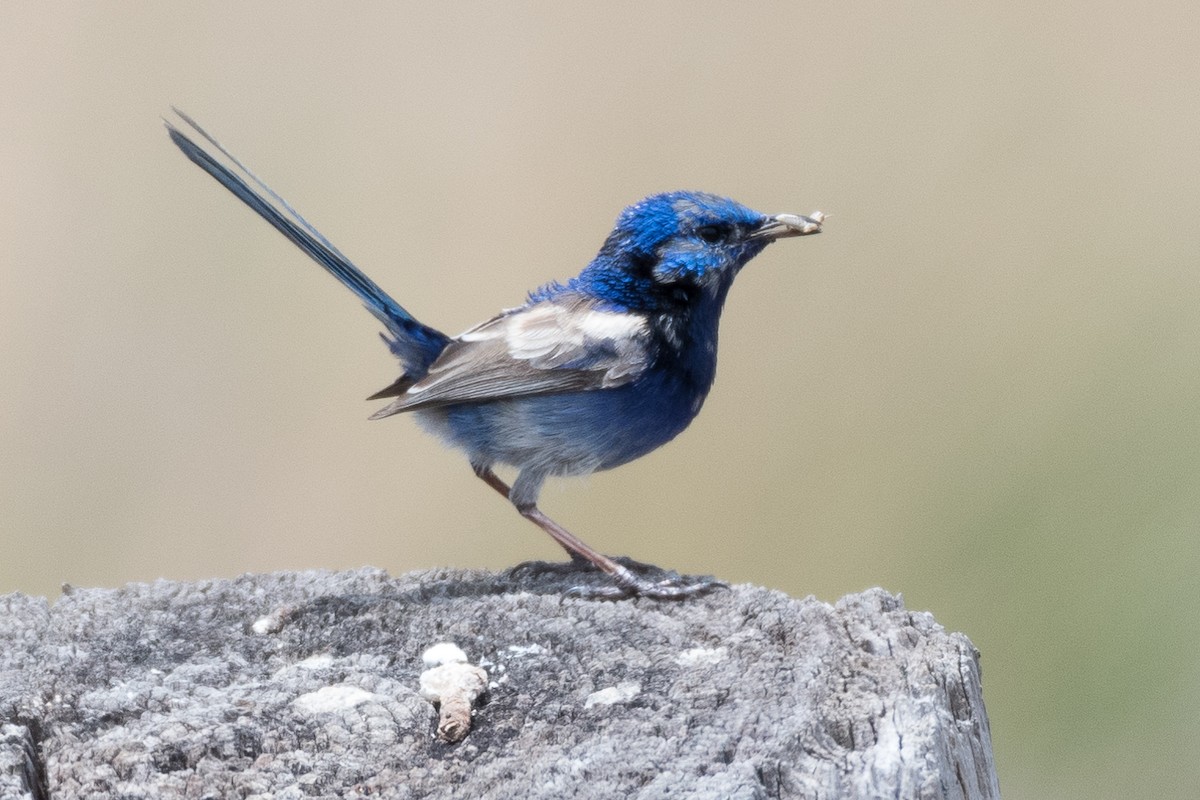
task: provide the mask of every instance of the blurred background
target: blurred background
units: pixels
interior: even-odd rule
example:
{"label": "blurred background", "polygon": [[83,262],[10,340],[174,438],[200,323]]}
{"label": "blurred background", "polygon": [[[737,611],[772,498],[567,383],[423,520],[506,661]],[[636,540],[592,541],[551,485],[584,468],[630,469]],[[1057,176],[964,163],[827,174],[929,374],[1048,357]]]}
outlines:
{"label": "blurred background", "polygon": [[601,550],[828,600],[878,584],[978,645],[1001,783],[1007,798],[1185,798],[1200,794],[1200,269],[1200,11],[1194,3],[762,4],[141,4],[51,6],[5,2],[0,64],[0,590],[57,596],[62,582],[86,586],[370,563],[397,573],[439,565],[496,568],[562,554],[471,475],[466,463],[402,417],[369,423],[366,397],[398,374],[369,317],[347,292],[170,146],[159,119],[175,103],[197,118],[421,319],[453,334],[523,299],[526,289],[575,274],[593,255],[622,206],[652,192],[687,187],[727,194],[765,212],[830,213],[825,235],[772,246],[738,278],[723,319],[719,379],[701,416],[674,444],[614,472],[550,484],[541,507]]}

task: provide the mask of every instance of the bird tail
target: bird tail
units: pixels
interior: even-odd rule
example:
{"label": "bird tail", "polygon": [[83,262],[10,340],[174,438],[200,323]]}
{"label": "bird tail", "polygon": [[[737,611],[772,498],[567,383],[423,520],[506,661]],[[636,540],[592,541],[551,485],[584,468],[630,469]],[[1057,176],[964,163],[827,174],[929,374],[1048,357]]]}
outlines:
{"label": "bird tail", "polygon": [[224,186],[352,291],[387,329],[388,334],[380,334],[391,351],[403,364],[407,376],[421,377],[450,340],[445,334],[418,321],[358,268],[291,206],[186,114],[172,108],[189,129],[233,165],[222,163],[214,153],[200,145],[168,120],[164,121],[171,139],[188,158]]}

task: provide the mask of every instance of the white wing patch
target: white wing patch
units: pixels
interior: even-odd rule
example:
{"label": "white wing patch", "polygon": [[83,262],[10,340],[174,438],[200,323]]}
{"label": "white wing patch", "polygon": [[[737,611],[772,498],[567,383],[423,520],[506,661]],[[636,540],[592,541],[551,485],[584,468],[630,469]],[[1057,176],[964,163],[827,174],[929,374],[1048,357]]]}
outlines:
{"label": "white wing patch", "polygon": [[455,338],[464,342],[504,339],[510,354],[515,358],[532,358],[558,348],[582,345],[585,339],[605,339],[638,338],[648,331],[646,319],[639,315],[593,309],[578,311],[570,307],[547,303],[518,313],[509,312],[469,329]]}
{"label": "white wing patch", "polygon": [[544,309],[536,308],[529,313],[508,317],[503,336],[509,353],[513,358],[531,360],[549,358],[553,363],[556,355],[579,358],[581,351],[588,343],[611,345],[620,350],[622,342],[641,338],[647,331],[646,320],[640,316],[592,309],[573,313],[568,309],[560,306],[550,306]]}
{"label": "white wing patch", "polygon": [[428,372],[380,415],[408,410],[423,406],[482,401],[495,398],[618,387],[634,379],[648,366],[650,334],[648,320],[642,315],[597,309],[591,299],[562,297],[506,312],[468,330],[454,339]]}

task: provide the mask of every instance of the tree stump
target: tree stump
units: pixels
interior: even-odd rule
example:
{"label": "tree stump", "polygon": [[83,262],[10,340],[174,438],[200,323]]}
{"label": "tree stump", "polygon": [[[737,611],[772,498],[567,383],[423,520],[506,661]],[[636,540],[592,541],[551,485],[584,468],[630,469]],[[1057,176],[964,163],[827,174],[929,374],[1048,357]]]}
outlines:
{"label": "tree stump", "polygon": [[[14,593],[0,599],[0,798],[67,799],[84,798],[290,798],[372,796],[393,798],[999,798],[976,650],[964,635],[945,632],[928,614],[907,611],[900,600],[878,588],[846,597],[834,605],[743,585],[684,602],[583,600],[562,597],[562,578],[544,576],[520,583],[491,573],[439,570],[393,578],[378,570],[356,571],[284,573],[191,583],[161,581],[113,590],[67,588],[55,603]],[[454,642],[488,678],[464,739],[452,744],[437,738],[437,705],[419,692],[423,651],[440,642]]]}

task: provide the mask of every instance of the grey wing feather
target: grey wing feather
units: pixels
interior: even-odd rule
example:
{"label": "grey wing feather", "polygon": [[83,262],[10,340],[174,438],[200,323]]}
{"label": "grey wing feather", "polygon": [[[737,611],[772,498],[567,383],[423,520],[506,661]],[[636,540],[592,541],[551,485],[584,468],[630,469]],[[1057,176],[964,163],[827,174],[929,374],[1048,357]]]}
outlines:
{"label": "grey wing feather", "polygon": [[461,334],[446,347],[427,373],[391,404],[371,417],[375,418],[426,407],[493,400],[501,398],[613,388],[632,381],[647,368],[649,355],[649,327],[644,316],[600,309],[590,300],[557,298],[506,312]]}

